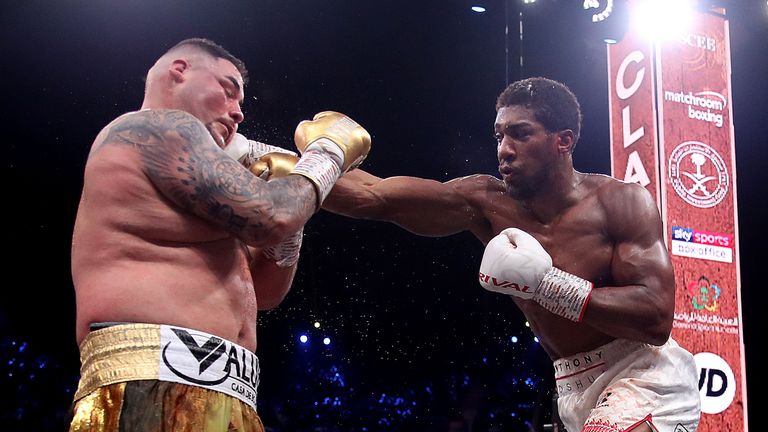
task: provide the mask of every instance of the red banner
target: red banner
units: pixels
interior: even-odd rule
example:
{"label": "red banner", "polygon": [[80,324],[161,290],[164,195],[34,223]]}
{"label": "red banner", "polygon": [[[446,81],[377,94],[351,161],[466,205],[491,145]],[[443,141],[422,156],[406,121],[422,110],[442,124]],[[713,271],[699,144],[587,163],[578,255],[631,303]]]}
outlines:
{"label": "red banner", "polygon": [[660,188],[658,178],[658,146],[656,129],[653,80],[654,71],[653,48],[651,43],[628,34],[624,42],[616,45],[608,45],[609,107],[611,131],[611,168],[613,176],[625,181],[638,183],[647,188],[658,201]]}
{"label": "red banner", "polygon": [[[629,148],[626,129],[615,125],[626,125],[621,111],[612,107],[628,103],[614,89],[621,84],[611,83],[612,173],[615,177],[643,183],[659,201],[676,280],[676,303],[673,336],[679,343],[694,354],[699,370],[699,386],[702,405],[701,432],[746,431],[746,387],[741,310],[736,196],[735,161],[731,101],[728,23],[721,14],[696,13],[691,25],[682,37],[655,45],[653,53],[655,81],[650,104],[657,109],[658,148],[653,151],[638,152],[644,167],[658,166],[661,188],[655,190],[653,180],[644,184],[639,176],[627,179],[627,155],[616,148]],[[619,79],[612,67],[634,52],[646,53],[647,47],[630,33],[621,43],[608,47],[609,67],[612,79]],[[645,114],[638,114],[637,120],[630,116],[630,129],[636,129]],[[635,114],[634,95],[628,105]]]}

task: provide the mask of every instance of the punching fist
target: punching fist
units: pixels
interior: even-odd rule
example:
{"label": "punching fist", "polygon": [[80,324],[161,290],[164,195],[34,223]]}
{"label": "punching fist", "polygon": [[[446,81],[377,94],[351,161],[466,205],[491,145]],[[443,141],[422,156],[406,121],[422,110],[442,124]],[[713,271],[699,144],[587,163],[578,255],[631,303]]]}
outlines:
{"label": "punching fist", "polygon": [[315,115],[312,121],[301,121],[295,131],[294,140],[298,149],[302,154],[311,150],[317,150],[329,153],[337,163],[342,173],[349,171],[360,165],[367,155],[371,147],[371,138],[369,133],[357,123],[348,117],[340,113],[331,111],[325,111]]}
{"label": "punching fist", "polygon": [[315,115],[312,121],[301,121],[295,131],[294,139],[297,147],[302,154],[292,173],[304,176],[314,184],[317,195],[317,206],[318,210],[340,176],[346,172],[358,166],[368,154],[371,146],[371,138],[367,131],[358,124],[346,116],[337,112],[325,111]]}
{"label": "punching fist", "polygon": [[537,302],[549,311],[574,321],[581,321],[593,284],[588,281],[554,267],[550,256],[536,239],[524,231],[514,228],[508,228],[495,237],[487,244],[480,267],[479,278],[480,283],[485,289]]}

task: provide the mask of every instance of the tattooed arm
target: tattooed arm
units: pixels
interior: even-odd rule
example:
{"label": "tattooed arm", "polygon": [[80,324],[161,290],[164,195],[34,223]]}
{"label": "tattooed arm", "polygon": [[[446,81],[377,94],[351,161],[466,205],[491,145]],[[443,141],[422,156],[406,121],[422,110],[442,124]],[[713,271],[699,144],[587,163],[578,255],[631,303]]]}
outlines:
{"label": "tattooed arm", "polygon": [[130,145],[140,153],[144,171],[154,185],[172,202],[202,218],[226,230],[249,245],[260,248],[274,244],[301,228],[314,213],[317,200],[314,185],[302,176],[292,175],[266,182],[256,177],[219,148],[206,128],[198,119],[186,112],[174,110],[137,111],[124,116],[109,126],[106,138],[93,149],[92,153],[105,145]]}

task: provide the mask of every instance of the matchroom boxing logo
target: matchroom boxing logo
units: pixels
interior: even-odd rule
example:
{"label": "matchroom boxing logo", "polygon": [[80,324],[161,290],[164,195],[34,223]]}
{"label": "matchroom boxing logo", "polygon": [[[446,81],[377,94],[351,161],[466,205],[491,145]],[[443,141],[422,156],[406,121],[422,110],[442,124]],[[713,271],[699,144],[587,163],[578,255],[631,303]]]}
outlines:
{"label": "matchroom boxing logo", "polygon": [[734,398],[736,389],[736,382],[734,373],[726,361],[716,354],[707,352],[702,352],[693,356],[699,372],[698,384],[701,400],[701,409],[703,413],[710,414],[716,414],[724,411],[730,406]]}
{"label": "matchroom boxing logo", "polygon": [[686,203],[699,208],[710,208],[715,206],[723,200],[729,188],[729,177],[725,163],[720,155],[711,147],[703,143],[695,141],[688,141],[680,144],[672,152],[669,158],[669,179],[674,190]]}
{"label": "matchroom boxing logo", "polygon": [[724,123],[724,117],[723,113],[727,104],[725,97],[717,92],[707,91],[703,91],[695,93],[689,92],[664,90],[664,100],[685,105],[688,118],[714,124],[717,128],[722,128]]}
{"label": "matchroom boxing logo", "polygon": [[161,326],[161,349],[159,379],[169,381],[198,386],[222,392],[238,398],[255,408],[259,378],[259,367],[258,358],[250,351],[238,345],[210,334],[183,328]]}

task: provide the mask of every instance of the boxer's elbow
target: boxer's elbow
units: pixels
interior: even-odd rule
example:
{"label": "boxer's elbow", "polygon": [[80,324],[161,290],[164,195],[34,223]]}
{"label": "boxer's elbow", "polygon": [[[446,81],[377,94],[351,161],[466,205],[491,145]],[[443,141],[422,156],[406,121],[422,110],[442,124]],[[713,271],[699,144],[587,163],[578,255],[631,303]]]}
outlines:
{"label": "boxer's elbow", "polygon": [[289,290],[285,290],[277,293],[271,293],[271,295],[263,295],[258,298],[258,310],[262,311],[271,310],[275,308],[280,305],[285,298]]}
{"label": "boxer's elbow", "polygon": [[275,308],[283,301],[290,290],[292,285],[296,270],[296,265],[288,267],[281,267],[276,264],[277,263],[263,254],[259,253],[253,256],[250,265],[257,305],[259,310],[267,310]]}
{"label": "boxer's elbow", "polygon": [[648,338],[645,342],[652,345],[659,346],[664,345],[670,337],[670,332],[659,329],[651,334],[648,334]]}
{"label": "boxer's elbow", "polygon": [[649,320],[645,333],[647,343],[658,346],[662,345],[667,342],[671,334],[673,318],[673,310],[656,310],[652,319]]}

